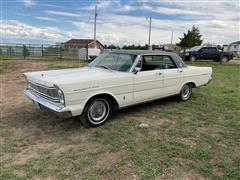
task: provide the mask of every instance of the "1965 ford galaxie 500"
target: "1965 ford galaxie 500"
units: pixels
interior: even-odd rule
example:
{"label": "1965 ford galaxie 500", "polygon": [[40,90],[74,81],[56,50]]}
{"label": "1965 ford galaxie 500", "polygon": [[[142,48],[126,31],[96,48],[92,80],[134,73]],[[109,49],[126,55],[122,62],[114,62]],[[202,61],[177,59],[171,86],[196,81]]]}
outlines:
{"label": "1965 ford galaxie 500", "polygon": [[188,100],[191,94],[193,88],[208,84],[212,78],[212,67],[198,67],[186,65],[179,56],[174,53],[157,51],[114,51],[109,53],[101,55],[85,67],[72,69],[56,70],[36,72],[31,72],[23,73],[29,86],[24,90],[24,94],[34,101],[35,106],[48,109],[64,116],[80,116],[85,125],[92,126],[98,126],[104,124],[110,117],[113,110],[153,100],[169,96],[177,95],[178,99],[184,101]]}

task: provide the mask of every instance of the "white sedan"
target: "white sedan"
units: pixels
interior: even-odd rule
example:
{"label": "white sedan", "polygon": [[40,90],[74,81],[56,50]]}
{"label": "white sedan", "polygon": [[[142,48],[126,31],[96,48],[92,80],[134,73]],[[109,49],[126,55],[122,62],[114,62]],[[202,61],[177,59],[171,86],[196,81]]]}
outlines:
{"label": "white sedan", "polygon": [[179,56],[174,53],[159,51],[115,51],[106,54],[102,54],[89,64],[81,68],[35,72],[30,72],[24,73],[28,86],[24,91],[24,94],[33,100],[34,105],[39,108],[45,108],[55,112],[60,115],[65,116],[80,116],[84,124],[88,126],[98,126],[103,124],[111,117],[112,111],[118,109],[158,99],[170,96],[176,95],[179,100],[185,101],[189,99],[193,88],[206,85],[212,80],[212,67],[199,67],[186,65]]}

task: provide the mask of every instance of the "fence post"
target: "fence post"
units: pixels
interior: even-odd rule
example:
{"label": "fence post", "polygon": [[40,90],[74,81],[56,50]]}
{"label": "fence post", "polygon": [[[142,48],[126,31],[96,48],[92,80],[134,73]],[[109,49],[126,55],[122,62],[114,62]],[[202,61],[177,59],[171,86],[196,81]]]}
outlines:
{"label": "fence post", "polygon": [[86,60],[88,60],[88,45],[86,48]]}
{"label": "fence post", "polygon": [[62,50],[61,45],[59,45],[58,50],[59,53],[58,54],[60,59],[62,59]]}
{"label": "fence post", "polygon": [[44,56],[43,45],[44,44],[41,45],[42,57]]}

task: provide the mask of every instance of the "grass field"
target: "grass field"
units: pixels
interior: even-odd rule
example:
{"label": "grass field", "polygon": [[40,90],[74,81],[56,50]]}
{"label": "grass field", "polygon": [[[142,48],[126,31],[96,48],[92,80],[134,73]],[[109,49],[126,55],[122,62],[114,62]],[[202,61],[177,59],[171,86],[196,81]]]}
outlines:
{"label": "grass field", "polygon": [[[83,127],[77,118],[63,119],[45,111],[42,112],[34,109],[31,102],[21,94],[25,86],[24,79],[21,74],[25,71],[75,67],[81,66],[80,62],[68,61],[10,61],[6,60],[1,62],[0,72],[2,89],[1,94],[0,153],[0,179],[63,179],[67,178],[72,179],[179,179],[240,179],[240,65],[225,63],[221,65],[214,62],[197,62],[192,65],[213,66],[213,80],[209,86],[194,89],[192,96],[189,101],[180,104],[173,98],[164,99],[115,112],[112,119],[102,127],[87,129]],[[146,123],[150,127],[142,128],[138,127],[142,123]]]}

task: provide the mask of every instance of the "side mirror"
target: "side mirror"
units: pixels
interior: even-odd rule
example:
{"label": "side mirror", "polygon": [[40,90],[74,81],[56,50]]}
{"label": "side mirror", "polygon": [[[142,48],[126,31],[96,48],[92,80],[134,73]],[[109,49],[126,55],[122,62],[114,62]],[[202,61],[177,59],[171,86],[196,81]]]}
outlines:
{"label": "side mirror", "polygon": [[136,74],[141,71],[141,68],[139,67],[135,67],[133,73]]}

